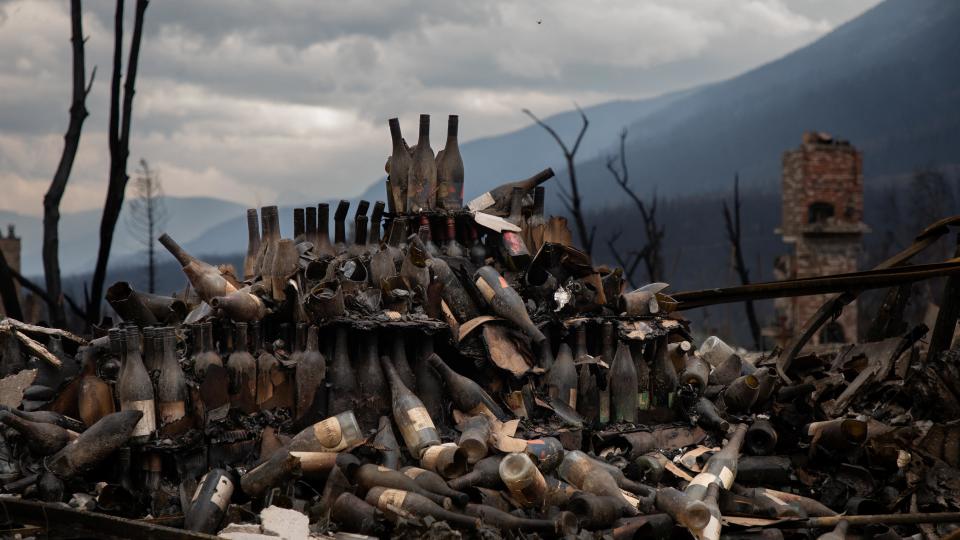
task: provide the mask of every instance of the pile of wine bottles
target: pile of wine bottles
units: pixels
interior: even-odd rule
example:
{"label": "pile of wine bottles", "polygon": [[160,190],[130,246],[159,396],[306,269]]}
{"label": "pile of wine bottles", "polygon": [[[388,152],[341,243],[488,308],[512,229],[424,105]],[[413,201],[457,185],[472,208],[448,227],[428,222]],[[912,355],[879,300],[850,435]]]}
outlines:
{"label": "pile of wine bottles", "polygon": [[[0,409],[0,484],[5,494],[119,516],[101,523],[107,536],[130,537],[148,515],[197,533],[215,533],[230,523],[256,523],[259,511],[274,505],[302,512],[318,532],[345,532],[376,537],[468,535],[523,537],[671,538],[682,528],[703,539],[804,537],[860,525],[840,520],[838,514],[890,511],[923,490],[917,454],[955,464],[956,425],[926,426],[932,440],[900,430],[914,409],[871,419],[848,411],[882,411],[877,399],[916,385],[919,393],[942,387],[902,369],[864,367],[871,356],[905,354],[912,344],[895,337],[888,348],[843,349],[850,357],[805,358],[796,381],[785,385],[769,358],[752,361],[714,336],[695,346],[687,322],[668,313],[673,303],[661,283],[626,291],[621,270],[598,266],[572,245],[563,219],[544,217],[544,182],[554,174],[548,169],[528,179],[505,184],[463,205],[463,163],[457,148],[457,116],[449,117],[447,146],[435,157],[429,143],[429,117],[423,115],[418,145],[409,149],[394,118],[386,203],[358,202],[347,240],[349,202],[341,201],[334,210],[332,239],[328,204],[293,209],[293,238],[282,238],[277,206],[247,210],[248,247],[242,270],[202,261],[164,233],[159,241],[181,265],[189,287],[173,296],[147,294],[119,281],[105,295],[120,322],[85,339],[55,330],[21,327],[39,341],[3,338],[1,364],[38,370],[18,406]],[[855,368],[868,375],[901,374],[894,387],[876,378],[865,399],[843,391]],[[10,530],[28,524],[26,514],[7,513],[0,525]],[[893,534],[878,517],[863,535]],[[921,451],[902,442],[910,437],[924,444]]]}

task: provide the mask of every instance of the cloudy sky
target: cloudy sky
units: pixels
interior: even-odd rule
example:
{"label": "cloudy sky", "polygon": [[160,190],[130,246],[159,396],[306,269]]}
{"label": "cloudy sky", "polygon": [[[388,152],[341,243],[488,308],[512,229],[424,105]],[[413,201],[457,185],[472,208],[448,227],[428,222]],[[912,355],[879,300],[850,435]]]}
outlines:
{"label": "cloudy sky", "polygon": [[[491,0],[366,1],[153,0],[147,11],[132,125],[131,172],[141,156],[160,172],[168,195],[219,197],[250,205],[357,195],[381,174],[389,146],[387,119],[398,115],[406,131],[414,133],[417,113],[461,114],[461,141],[517,129],[529,121],[520,111],[526,107],[543,116],[570,108],[572,102],[588,105],[618,98],[640,98],[733,76],[808,43],[874,5],[880,0],[549,0],[514,2]],[[61,154],[70,96],[69,1],[0,0],[0,209],[41,215],[42,199]],[[105,0],[84,1],[87,70],[98,67],[80,149],[63,205],[65,211],[100,207],[104,198],[108,167],[107,128],[114,2]],[[127,4],[126,38],[132,30],[133,1]]]}

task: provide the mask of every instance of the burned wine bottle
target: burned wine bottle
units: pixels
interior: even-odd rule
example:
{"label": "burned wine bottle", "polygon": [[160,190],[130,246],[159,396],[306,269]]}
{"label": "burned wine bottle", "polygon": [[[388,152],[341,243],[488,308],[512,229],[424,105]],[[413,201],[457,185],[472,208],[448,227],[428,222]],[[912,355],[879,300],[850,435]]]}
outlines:
{"label": "burned wine bottle", "polygon": [[412,160],[411,156],[403,139],[398,118],[390,118],[389,124],[392,146],[392,152],[388,162],[389,170],[389,180],[392,193],[387,194],[393,199],[394,212],[402,212],[412,211],[407,205],[408,189]]}
{"label": "burned wine bottle", "polygon": [[317,242],[314,247],[315,253],[319,256],[336,256],[336,251],[330,241],[329,232],[329,204],[325,203],[320,203],[317,207]]}
{"label": "burned wine bottle", "polygon": [[619,342],[613,360],[610,370],[610,382],[611,420],[615,422],[637,422],[638,400],[638,383],[635,365],[628,348],[623,342]]}
{"label": "burned wine bottle", "polygon": [[191,531],[205,533],[214,533],[218,530],[234,492],[235,487],[234,480],[225,469],[215,468],[206,473],[198,484],[189,507],[185,512],[184,519],[184,529]]}
{"label": "burned wine bottle", "polygon": [[[389,416],[382,416],[379,420],[378,429],[373,441],[374,447],[377,448],[381,456],[381,465],[391,469],[398,469],[401,457],[400,448],[392,427],[391,421]],[[381,362],[388,362],[389,360],[382,356]]]}
{"label": "burned wine bottle", "polygon": [[457,444],[467,456],[467,463],[471,465],[486,457],[488,453],[488,442],[491,437],[491,421],[486,415],[480,414],[470,417],[464,421],[464,426],[460,437]]}
{"label": "burned wine bottle", "polygon": [[382,358],[381,366],[388,379],[392,396],[391,405],[394,419],[400,430],[405,443],[411,455],[419,458],[423,450],[430,446],[440,444],[440,438],[432,419],[422,401],[407,388],[401,380],[397,371],[391,363]]}
{"label": "burned wine bottle", "polygon": [[334,239],[334,250],[337,255],[345,252],[347,248],[346,241],[345,221],[349,210],[350,202],[342,199],[338,204],[334,217],[335,234]]}
{"label": "burned wine bottle", "polygon": [[261,237],[260,239],[259,219],[257,209],[253,208],[247,210],[248,244],[247,252],[243,264],[243,278],[246,280],[251,280],[255,277],[257,269],[256,264],[257,255],[260,249]]}
{"label": "burned wine bottle", "polygon": [[494,489],[501,489],[503,486],[499,471],[500,464],[503,458],[503,455],[494,455],[482,459],[475,464],[470,472],[462,476],[448,481],[448,485],[453,489],[458,491],[462,491],[473,486]]}
{"label": "burned wine bottle", "polygon": [[450,498],[431,491],[422,487],[411,478],[402,472],[371,464],[365,464],[355,469],[348,474],[356,485],[363,489],[372,489],[376,487],[395,489],[418,494],[445,508],[453,507],[453,502]]}
{"label": "burned wine bottle", "polygon": [[542,505],[546,496],[547,488],[546,480],[526,453],[511,453],[502,458],[499,467],[499,474],[502,481],[518,504],[524,507],[534,507]]}
{"label": "burned wine bottle", "polygon": [[696,500],[702,500],[706,497],[707,487],[711,484],[717,484],[724,489],[730,489],[736,477],[740,450],[743,443],[748,425],[740,424],[735,429],[721,450],[711,456],[701,471],[687,486],[684,491],[687,495]]}
{"label": "burned wine bottle", "polygon": [[366,502],[377,507],[389,516],[398,517],[398,511],[417,516],[430,516],[437,520],[446,521],[452,526],[470,529],[477,529],[480,525],[480,520],[450,511],[440,506],[425,496],[414,492],[377,486],[370,489],[365,498]]}
{"label": "burned wine bottle", "polygon": [[434,208],[435,204],[437,188],[437,166],[435,156],[430,144],[429,134],[430,130],[430,116],[426,114],[420,114],[419,139],[412,155],[408,174],[406,212],[417,213]]}
{"label": "burned wine bottle", "polygon": [[514,188],[521,188],[524,194],[554,176],[554,172],[551,168],[547,168],[531,177],[527,179],[503,184],[485,193],[474,199],[467,204],[468,208],[473,211],[484,211],[488,213],[506,213],[510,206],[512,193]]}
{"label": "burned wine bottle", "polygon": [[446,478],[455,478],[465,473],[467,465],[465,453],[454,443],[442,443],[444,444],[434,445],[427,448],[421,453],[420,459],[420,463],[423,468],[434,472]]}
{"label": "burned wine bottle", "polygon": [[117,384],[117,392],[121,411],[138,410],[144,414],[131,435],[131,443],[142,443],[149,440],[156,428],[154,392],[152,382],[143,364],[140,351],[140,336],[138,330],[134,327],[126,330],[126,351],[123,368]]}
{"label": "burned wine bottle", "polygon": [[256,361],[248,350],[247,337],[247,323],[237,322],[235,328],[233,351],[228,358],[226,367],[229,373],[231,401],[234,407],[248,414],[256,412],[256,400],[257,378]]}
{"label": "burned wine bottle", "polygon": [[651,372],[651,402],[652,406],[660,408],[672,408],[678,381],[676,370],[668,355],[666,339],[662,338],[657,342],[654,363]]}
{"label": "burned wine bottle", "polygon": [[438,206],[448,210],[456,210],[461,208],[463,202],[464,166],[458,143],[458,115],[448,115],[447,139],[444,148],[438,153],[436,161],[437,176]]}
{"label": "burned wine bottle", "polygon": [[334,502],[330,510],[330,519],[338,525],[338,529],[344,531],[359,535],[364,535],[375,538],[382,537],[387,533],[382,512],[362,499],[350,493],[341,493]]}
{"label": "burned wine bottle", "polygon": [[115,412],[115,405],[110,385],[97,375],[97,353],[95,347],[82,347],[77,353],[83,360],[77,404],[80,418],[86,426],[92,425],[108,414]]}
{"label": "burned wine bottle", "polygon": [[502,421],[509,419],[502,409],[479,384],[470,379],[459,374],[452,370],[437,354],[433,353],[427,359],[429,363],[442,379],[454,406],[459,410],[470,415],[481,414]]}
{"label": "burned wine bottle", "polygon": [[328,414],[335,415],[354,408],[354,397],[357,392],[357,380],[349,356],[347,331],[345,327],[337,327],[336,332],[336,340],[333,357],[328,376],[329,381],[328,400]]}
{"label": "burned wine bottle", "polygon": [[69,444],[45,461],[45,467],[62,479],[67,479],[79,474],[86,472],[114,453],[118,448],[127,443],[135,429],[139,425],[144,413],[139,410],[126,410],[107,415],[78,436],[76,440]]}
{"label": "burned wine bottle", "polygon": [[190,255],[185,251],[167,234],[163,234],[159,239],[160,243],[175,257],[182,266],[182,270],[201,299],[208,301],[214,297],[227,295],[237,290],[235,286],[223,276],[217,268]]}
{"label": "burned wine bottle", "polygon": [[360,360],[357,370],[357,380],[362,403],[357,409],[359,424],[366,429],[372,429],[378,425],[380,416],[390,412],[390,401],[388,397],[388,385],[381,366],[381,360],[379,355],[377,338],[375,334],[364,334],[360,340]]}
{"label": "burned wine bottle", "polygon": [[425,335],[418,340],[417,351],[413,368],[416,385],[416,395],[422,402],[431,418],[442,425],[445,424],[447,403],[443,400],[443,391],[440,377],[432,367],[428,359],[434,352],[433,336]]}
{"label": "burned wine bottle", "polygon": [[577,399],[578,375],[574,364],[572,351],[566,343],[561,343],[554,363],[548,372],[545,381],[548,395],[553,399],[558,399],[564,402],[572,409],[576,409]]}
{"label": "burned wine bottle", "polygon": [[57,452],[77,437],[77,434],[52,423],[34,422],[20,417],[4,409],[0,414],[0,422],[17,431],[33,453],[38,456],[47,456]]}
{"label": "burned wine bottle", "polygon": [[531,320],[521,297],[492,266],[483,266],[477,270],[474,276],[478,290],[490,306],[493,312],[517,325],[537,344],[547,339]]}
{"label": "burned wine bottle", "polygon": [[288,445],[288,449],[292,451],[317,452],[339,452],[353,447],[363,442],[365,438],[353,411],[347,411],[316,423],[306,428],[293,437]]}
{"label": "burned wine bottle", "polygon": [[157,386],[157,398],[161,432],[163,433],[168,426],[172,426],[182,420],[186,415],[186,409],[189,393],[187,382],[178,360],[176,350],[176,340],[174,328],[167,327],[163,329],[163,344],[160,374]]}
{"label": "burned wine bottle", "polygon": [[453,490],[441,476],[435,472],[428,470],[412,466],[408,466],[401,469],[401,473],[410,478],[418,485],[422,488],[430,492],[449,498],[455,506],[462,507],[469,501],[469,496],[465,493]]}
{"label": "burned wine bottle", "polygon": [[[318,394],[324,394],[321,390],[326,376],[326,360],[319,350],[319,340],[317,327],[311,325],[307,331],[306,348],[296,367],[296,405],[295,410],[297,418],[301,418],[317,406],[315,402]],[[326,409],[325,403],[322,408]]]}
{"label": "burned wine bottle", "polygon": [[[520,232],[505,230],[501,232],[501,244],[500,248],[507,266],[514,271],[519,271],[528,267],[532,256]],[[522,204],[524,193],[522,188],[517,187],[512,190],[510,213],[506,220],[519,227],[522,223]]]}

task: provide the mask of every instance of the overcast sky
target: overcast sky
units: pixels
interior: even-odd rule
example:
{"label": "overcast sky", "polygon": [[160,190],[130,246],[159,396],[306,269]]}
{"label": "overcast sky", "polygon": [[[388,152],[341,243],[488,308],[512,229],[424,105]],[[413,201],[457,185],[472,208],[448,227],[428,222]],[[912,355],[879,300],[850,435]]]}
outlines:
{"label": "overcast sky", "polygon": [[[513,2],[490,0],[370,1],[154,0],[147,10],[132,124],[130,173],[143,156],[159,171],[167,194],[215,196],[251,205],[357,195],[381,175],[390,146],[386,119],[398,115],[409,138],[414,138],[417,113],[460,114],[461,141],[517,129],[529,121],[520,111],[526,107],[542,116],[568,109],[575,100],[583,106],[618,98],[640,98],[733,76],[808,43],[874,5],[880,0],[553,0]],[[69,1],[0,0],[0,209],[41,215],[43,197],[61,154],[70,98]],[[98,66],[79,152],[63,203],[64,211],[101,207],[109,168],[106,135],[113,36],[113,1],[84,1],[87,71]],[[127,3],[126,38],[131,34],[134,1]]]}

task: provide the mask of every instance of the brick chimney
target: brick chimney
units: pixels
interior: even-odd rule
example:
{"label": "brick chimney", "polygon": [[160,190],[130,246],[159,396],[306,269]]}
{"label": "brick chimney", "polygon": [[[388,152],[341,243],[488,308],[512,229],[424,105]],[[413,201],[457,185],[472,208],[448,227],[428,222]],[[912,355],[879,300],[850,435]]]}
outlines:
{"label": "brick chimney", "polygon": [[[0,230],[0,253],[2,253],[8,265],[13,269],[19,273],[21,270],[21,239],[16,236],[14,224],[9,224],[7,230],[7,236],[3,235],[2,230]],[[0,301],[0,315],[5,315],[2,303]],[[17,293],[20,297],[20,290],[19,283],[15,283]]]}

